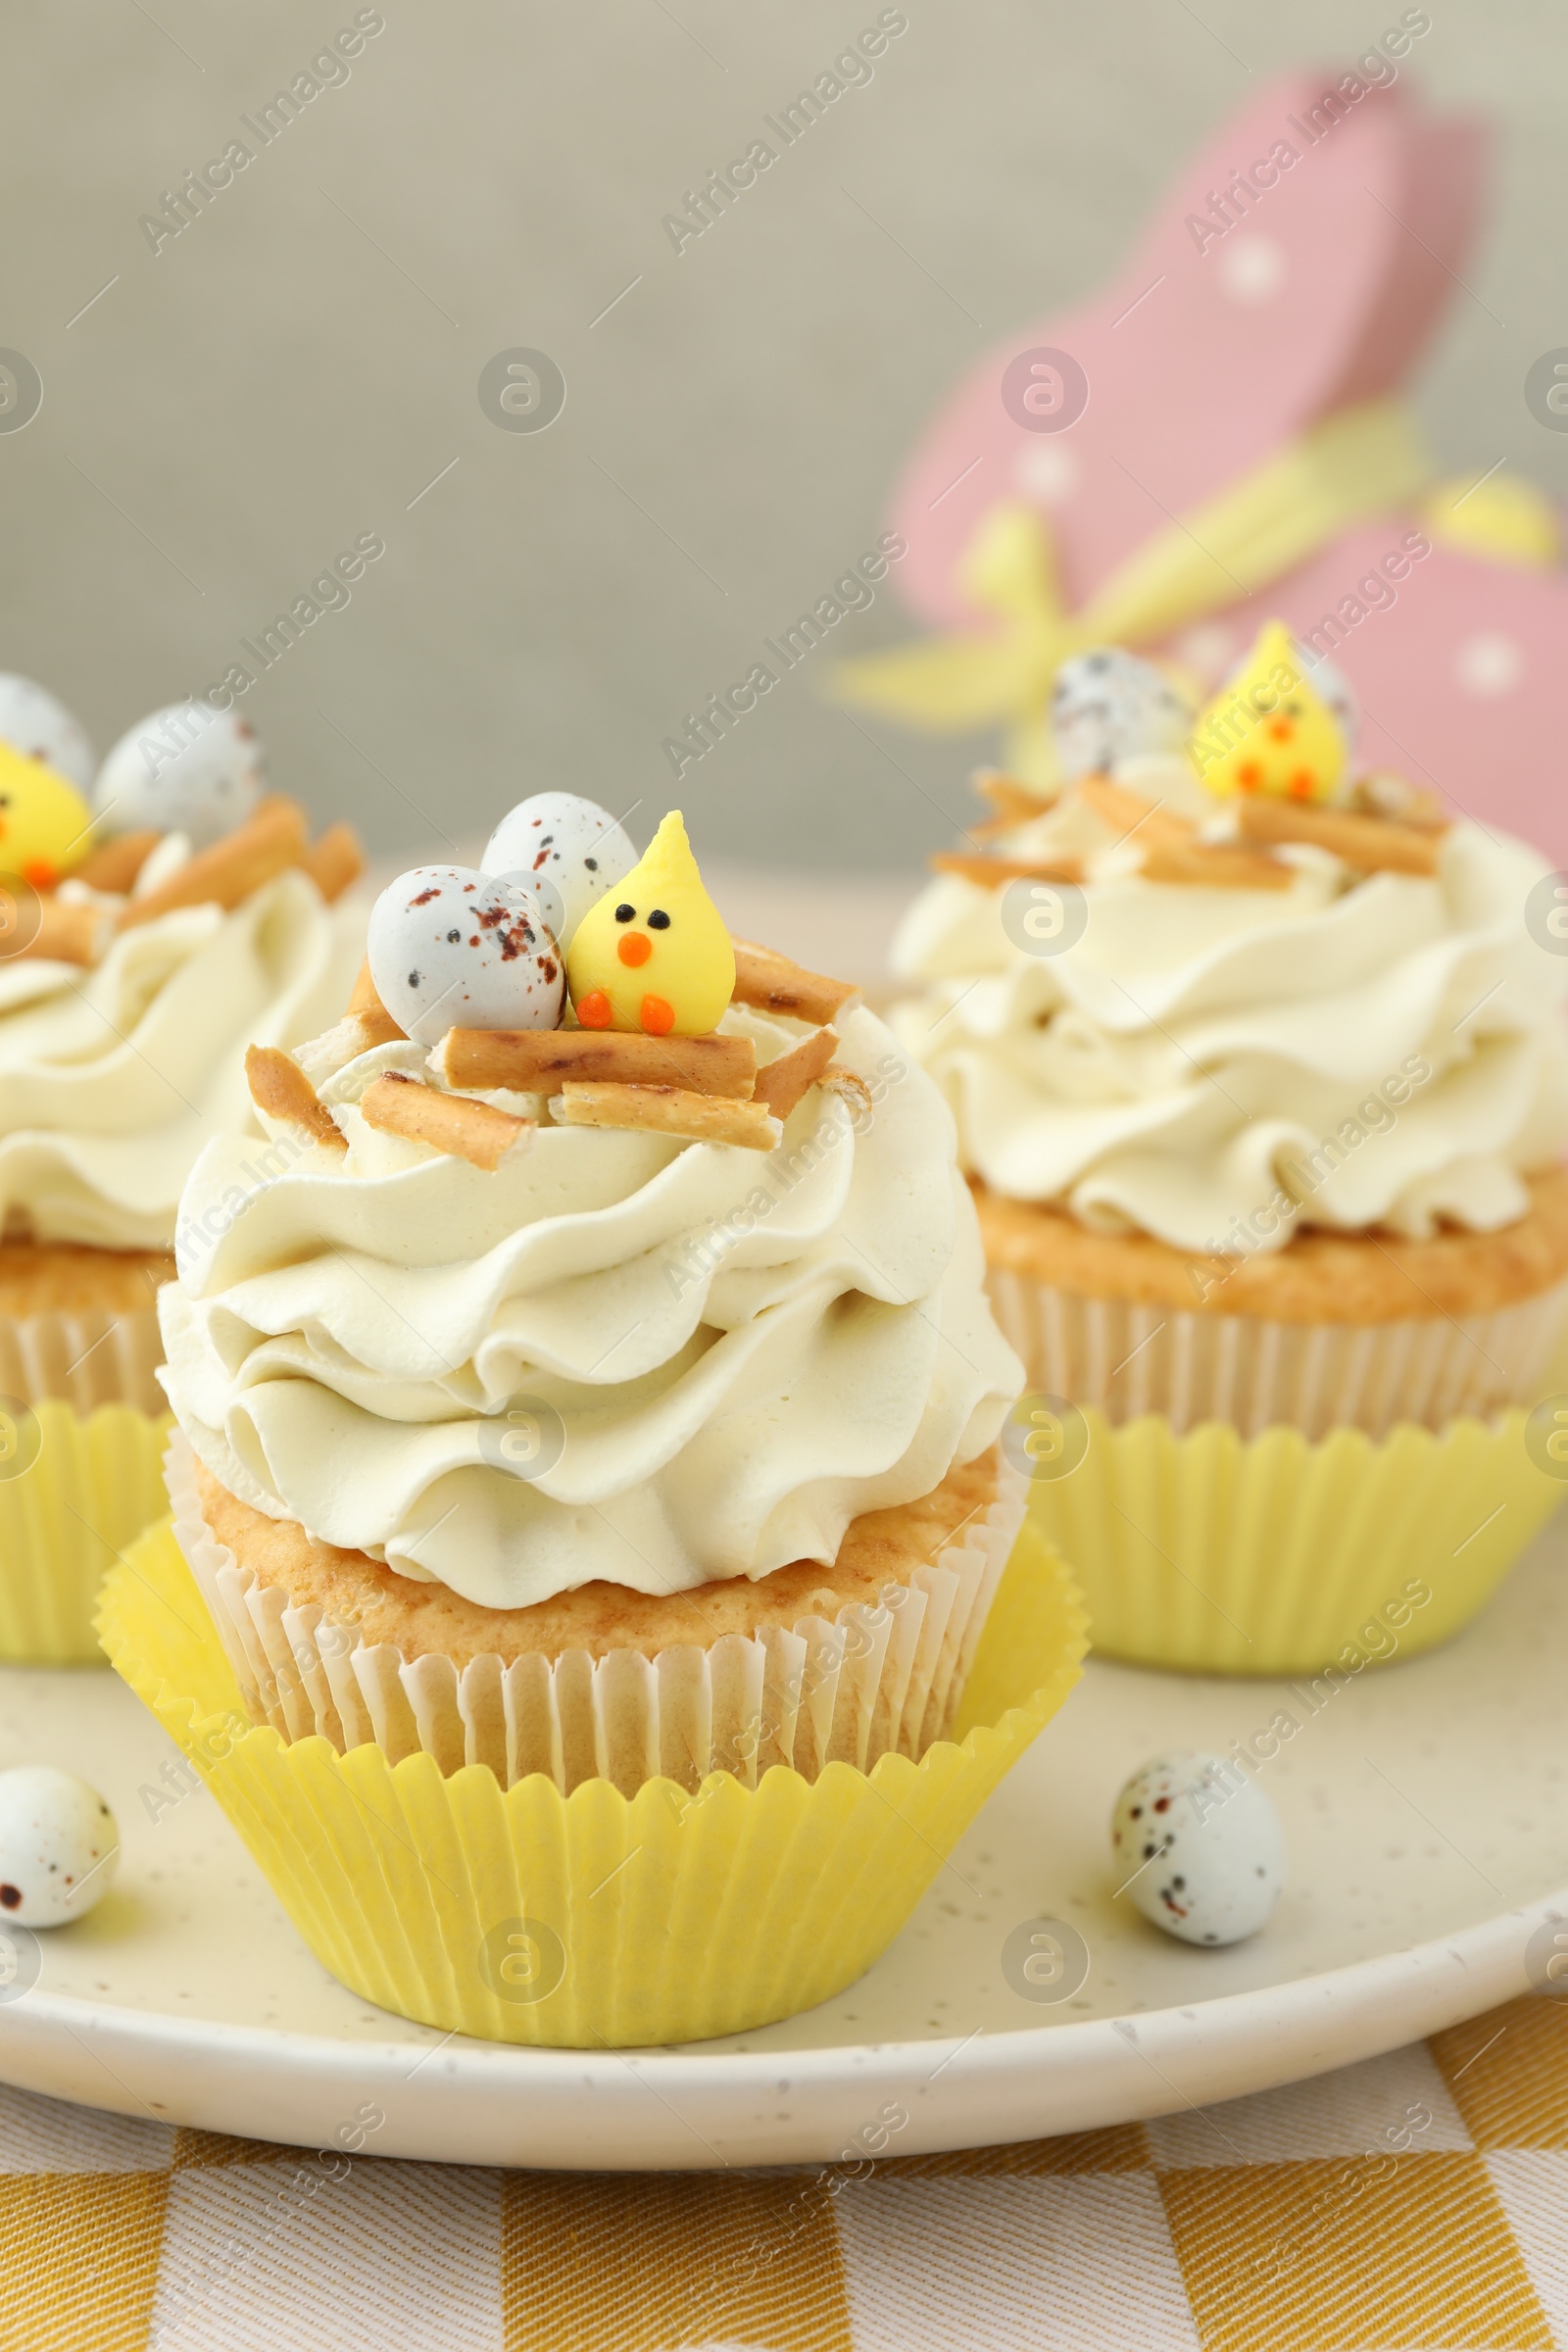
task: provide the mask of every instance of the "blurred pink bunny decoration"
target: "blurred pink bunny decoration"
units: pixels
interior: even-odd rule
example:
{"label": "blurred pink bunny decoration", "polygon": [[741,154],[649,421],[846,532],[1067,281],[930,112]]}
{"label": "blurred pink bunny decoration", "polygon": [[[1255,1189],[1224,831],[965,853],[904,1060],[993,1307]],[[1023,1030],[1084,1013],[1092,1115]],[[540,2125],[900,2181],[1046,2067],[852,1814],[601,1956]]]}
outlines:
{"label": "blurred pink bunny decoration", "polygon": [[[1012,336],[970,369],[904,469],[890,518],[908,544],[899,586],[939,638],[845,666],[842,690],[864,706],[952,730],[1008,723],[1016,761],[1034,759],[1054,667],[1089,643],[1118,640],[1175,659],[1205,688],[1248,649],[1265,618],[1283,616],[1311,657],[1330,654],[1362,707],[1358,767],[1393,769],[1568,860],[1568,805],[1556,786],[1563,719],[1556,682],[1568,637],[1568,592],[1555,505],[1479,449],[1468,476],[1440,485],[1398,391],[1459,286],[1480,205],[1484,135],[1475,122],[1436,118],[1395,82],[1396,64],[1380,49],[1347,71],[1283,76],[1250,100],[1177,183],[1116,283],[1098,299]],[[1407,9],[1404,48],[1429,20]]]}

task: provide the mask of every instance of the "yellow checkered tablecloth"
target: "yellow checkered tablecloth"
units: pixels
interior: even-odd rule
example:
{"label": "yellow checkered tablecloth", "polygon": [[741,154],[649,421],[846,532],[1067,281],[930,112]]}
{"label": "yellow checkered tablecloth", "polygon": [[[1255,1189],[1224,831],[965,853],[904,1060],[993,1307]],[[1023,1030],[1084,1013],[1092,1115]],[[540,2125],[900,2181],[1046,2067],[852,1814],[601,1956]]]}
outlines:
{"label": "yellow checkered tablecloth", "polygon": [[886,2159],[861,2169],[639,2176],[507,2173],[291,2150],[114,2117],[0,2088],[0,2347],[12,2352],[1568,2352],[1568,2009],[1534,1995],[1393,2055],[1291,2087],[1138,2126],[948,2156]]}

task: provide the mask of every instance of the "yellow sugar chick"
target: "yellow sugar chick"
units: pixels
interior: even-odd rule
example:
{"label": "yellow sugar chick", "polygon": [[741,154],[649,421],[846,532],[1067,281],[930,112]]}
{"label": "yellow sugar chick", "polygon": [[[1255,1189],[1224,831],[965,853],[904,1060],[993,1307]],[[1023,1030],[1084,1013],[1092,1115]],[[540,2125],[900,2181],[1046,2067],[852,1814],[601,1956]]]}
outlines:
{"label": "yellow sugar chick", "polygon": [[92,814],[76,788],[38,759],[0,742],[0,872],[19,876],[38,890],[52,890],[70,868],[83,858],[91,846]]}
{"label": "yellow sugar chick", "polygon": [[1266,623],[1243,671],[1222,688],[1199,716],[1189,748],[1203,784],[1218,797],[1260,793],[1300,801],[1323,802],[1332,799],[1347,764],[1347,744],[1332,712],[1307,680],[1291,630],[1281,621]]}
{"label": "yellow sugar chick", "polygon": [[667,813],[640,862],[584,915],[565,955],[567,981],[577,1019],[584,1028],[697,1037],[713,1032],[732,999],[736,976],[733,951],[725,923],[704,887],[679,812]]}

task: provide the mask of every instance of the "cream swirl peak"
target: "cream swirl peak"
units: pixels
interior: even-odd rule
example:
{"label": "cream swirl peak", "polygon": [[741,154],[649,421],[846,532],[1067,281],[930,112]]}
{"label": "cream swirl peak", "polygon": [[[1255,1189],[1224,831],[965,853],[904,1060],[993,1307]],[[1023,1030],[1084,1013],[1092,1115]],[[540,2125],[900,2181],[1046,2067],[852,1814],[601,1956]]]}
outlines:
{"label": "cream swirl peak", "polygon": [[230,1140],[214,1141],[195,1171],[181,1211],[177,1283],[162,1295],[169,1393],[186,1435],[220,1486],[257,1509],[489,1608],[523,1608],[599,1580],[653,1595],[835,1556],[852,1518],[921,1498],[994,1441],[1022,1374],[985,1305],[977,1222],[941,1098],[845,986],[732,939],[702,883],[678,811],[667,814],[641,859],[596,805],[554,793],[520,804],[491,841],[492,870],[415,868],[381,893],[346,1019],[295,1055],[259,1050],[248,1058],[252,1096],[276,1140],[261,1163]]}
{"label": "cream swirl peak", "polygon": [[211,1133],[248,1121],[244,1054],[252,1040],[290,1042],[315,1029],[341,996],[359,956],[362,915],[327,905],[314,881],[298,871],[276,875],[231,911],[212,904],[177,908],[120,934],[95,969],[43,959],[0,965],[0,1210],[10,1228],[40,1240],[123,1249],[172,1247],[181,1188]]}
{"label": "cream swirl peak", "polygon": [[[994,1441],[1022,1374],[985,1305],[977,1227],[942,1099],[868,1011],[840,1009],[833,1077],[806,1087],[768,1151],[650,1130],[561,1124],[545,1089],[453,1088],[454,1040],[435,1054],[394,1034],[368,1048],[351,1020],[297,1056],[336,1140],[281,1116],[270,1154],[231,1137],[211,1142],[191,1177],[180,1219],[179,1282],[162,1294],[169,1396],[194,1449],[225,1488],[257,1508],[488,1606],[522,1607],[595,1579],[656,1593],[834,1555],[852,1517],[921,1496]],[[518,1131],[492,1165],[387,1129],[359,1106],[402,1090],[510,1116]],[[803,1046],[800,1022],[736,1002],[710,1037],[669,1041],[673,1052],[716,1051],[715,1069],[756,1056],[759,1083]],[[561,1050],[621,1052],[616,1040],[561,1030]]]}
{"label": "cream swirl peak", "polygon": [[214,1129],[248,1123],[245,1054],[253,1041],[287,1044],[314,1032],[341,1001],[363,943],[364,910],[334,903],[358,867],[358,848],[336,827],[312,851],[295,805],[277,801],[199,855],[181,833],[122,835],[88,851],[57,885],[41,892],[13,876],[0,886],[11,951],[0,962],[0,1227],[38,1241],[146,1250],[172,1246],[180,1189]]}
{"label": "cream swirl peak", "polygon": [[1568,965],[1531,937],[1525,903],[1547,869],[1527,846],[1463,821],[1446,824],[1415,795],[1374,778],[1340,808],[1289,784],[1250,797],[1243,743],[1241,798],[1217,806],[1182,758],[1128,758],[1108,779],[1085,775],[1048,807],[1004,786],[984,856],[953,858],[910,908],[894,949],[896,972],[922,992],[890,1016],[900,1040],[940,1085],[957,1119],[961,1163],[1003,1196],[1066,1208],[1092,1228],[1149,1234],[1184,1250],[1233,1253],[1280,1248],[1304,1225],[1429,1236],[1441,1222],[1492,1231],[1525,1213],[1524,1175],[1558,1158],[1568,1141]]}

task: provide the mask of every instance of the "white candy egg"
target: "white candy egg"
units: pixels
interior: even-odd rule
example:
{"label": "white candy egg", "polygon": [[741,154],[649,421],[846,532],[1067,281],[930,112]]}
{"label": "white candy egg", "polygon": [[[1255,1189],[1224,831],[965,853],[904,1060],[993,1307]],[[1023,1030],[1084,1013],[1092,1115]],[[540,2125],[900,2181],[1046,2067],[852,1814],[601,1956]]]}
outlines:
{"label": "white candy egg", "polygon": [[583,797],[564,792],[547,792],[530,797],[514,808],[496,828],[480,861],[484,873],[517,880],[530,888],[548,880],[559,891],[563,911],[561,926],[554,926],[559,944],[564,950],[589,908],[638,863],[638,854],[620,824],[604,808]]}
{"label": "white candy egg", "polygon": [[252,814],[262,792],[263,751],[249,723],[232,711],[223,712],[203,702],[190,702],[155,711],[126,731],[106,757],[93,793],[93,807],[106,833],[118,834],[151,828],[185,833],[195,850],[206,848],[233,831]]}
{"label": "white candy egg", "polygon": [[452,1027],[495,1029],[550,1029],[559,1025],[564,1003],[564,959],[533,897],[521,887],[468,867],[442,865],[412,869],[383,891],[370,913],[368,946],[370,973],[382,1003],[410,1038],[433,1048]]}
{"label": "white candy egg", "polygon": [[1328,657],[1317,657],[1302,648],[1304,673],[1308,682],[1333,714],[1345,741],[1348,755],[1353,756],[1357,749],[1360,727],[1360,708],[1353,689],[1341,669]]}
{"label": "white candy egg", "polygon": [[29,679],[13,673],[0,673],[0,740],[26,756],[39,759],[85,794],[91,783],[96,759],[90,741],[79,723],[52,694]]}
{"label": "white candy egg", "polygon": [[1111,1838],[1118,1883],[1146,1918],[1174,1936],[1197,1945],[1226,1945],[1255,1934],[1270,1917],[1285,1884],[1287,1856],[1275,1808],[1259,1784],[1229,1759],[1195,1751],[1178,1751],[1151,1758],[1123,1786],[1112,1813]]}
{"label": "white candy egg", "polygon": [[1051,710],[1053,737],[1063,774],[1070,779],[1092,773],[1113,771],[1124,759],[1177,752],[1191,729],[1192,714],[1174,685],[1158,667],[1117,647],[1102,647],[1075,657],[1061,664],[1054,682]]}
{"label": "white candy egg", "polygon": [[36,1764],[0,1772],[0,1918],[30,1929],[51,1928],[83,1917],[107,1890],[119,1866],[119,1832],[110,1806],[89,1785],[67,1771]]}
{"label": "white candy egg", "polygon": [[563,929],[566,927],[566,910],[561,890],[548,872],[531,875],[518,870],[501,871],[482,867],[488,878],[507,882],[519,889],[536,905],[547,928],[560,946]]}

